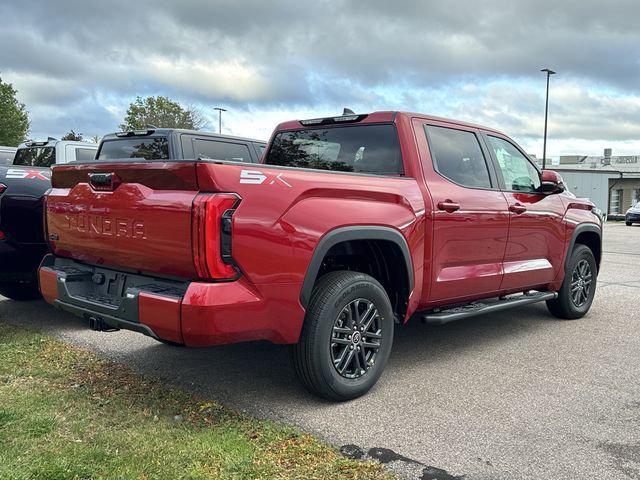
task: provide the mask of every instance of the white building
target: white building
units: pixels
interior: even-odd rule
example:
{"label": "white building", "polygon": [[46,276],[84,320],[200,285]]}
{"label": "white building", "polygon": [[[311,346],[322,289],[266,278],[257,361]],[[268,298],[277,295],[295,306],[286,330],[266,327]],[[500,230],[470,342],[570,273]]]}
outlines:
{"label": "white building", "polygon": [[547,164],[547,168],[556,171],[562,175],[567,189],[579,197],[586,197],[595,203],[598,208],[610,215],[623,215],[628,208],[640,200],[640,156],[611,156],[608,148],[604,157],[574,156],[561,156],[559,165],[551,165]]}

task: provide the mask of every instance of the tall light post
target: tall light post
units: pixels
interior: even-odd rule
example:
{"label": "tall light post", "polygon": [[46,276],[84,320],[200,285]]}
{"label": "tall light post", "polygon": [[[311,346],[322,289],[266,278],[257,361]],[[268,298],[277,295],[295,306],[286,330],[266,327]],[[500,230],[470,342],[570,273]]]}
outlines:
{"label": "tall light post", "polygon": [[227,110],[223,108],[219,107],[216,107],[213,109],[219,111],[219,132],[221,135],[221,120],[222,112],[226,112]]}
{"label": "tall light post", "polygon": [[549,90],[550,76],[557,73],[549,68],[541,69],[541,72],[546,72],[546,92],[545,115],[544,129],[543,150],[543,160],[542,169],[544,170],[546,167],[546,152],[547,132],[548,112],[549,94]]}

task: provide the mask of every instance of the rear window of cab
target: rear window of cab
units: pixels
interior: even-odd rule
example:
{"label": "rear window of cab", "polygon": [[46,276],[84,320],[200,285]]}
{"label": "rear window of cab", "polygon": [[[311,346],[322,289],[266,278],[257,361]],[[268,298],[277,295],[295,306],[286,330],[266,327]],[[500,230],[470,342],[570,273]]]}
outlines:
{"label": "rear window of cab", "polygon": [[370,124],[333,127],[321,127],[276,133],[263,164],[292,167],[347,172],[397,176],[404,174],[400,148],[395,126],[391,124]]}
{"label": "rear window of cab", "polygon": [[151,137],[118,138],[103,141],[97,154],[96,159],[101,160],[110,160],[130,158],[141,158],[149,160],[156,160],[169,159],[169,145],[167,137]]}
{"label": "rear window of cab", "polygon": [[43,167],[50,167],[56,163],[56,156],[55,147],[28,147],[18,149],[13,160],[13,165]]}

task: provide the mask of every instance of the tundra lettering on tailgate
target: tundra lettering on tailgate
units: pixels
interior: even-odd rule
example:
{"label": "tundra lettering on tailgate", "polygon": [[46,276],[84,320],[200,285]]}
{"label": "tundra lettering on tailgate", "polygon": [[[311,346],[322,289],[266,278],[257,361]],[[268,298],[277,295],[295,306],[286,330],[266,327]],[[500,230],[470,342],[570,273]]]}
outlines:
{"label": "tundra lettering on tailgate", "polygon": [[62,226],[67,230],[87,233],[91,236],[121,237],[137,239],[146,239],[145,226],[143,220],[136,220],[89,214],[77,214],[73,215],[65,215],[65,221]]}

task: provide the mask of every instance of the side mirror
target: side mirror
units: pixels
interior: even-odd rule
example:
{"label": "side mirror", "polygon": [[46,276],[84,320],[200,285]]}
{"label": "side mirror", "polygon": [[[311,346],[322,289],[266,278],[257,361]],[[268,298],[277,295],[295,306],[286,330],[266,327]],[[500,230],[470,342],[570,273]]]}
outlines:
{"label": "side mirror", "polygon": [[560,193],[565,191],[565,185],[561,175],[554,171],[550,170],[543,170],[541,174],[541,184],[538,190],[540,193],[555,194]]}

